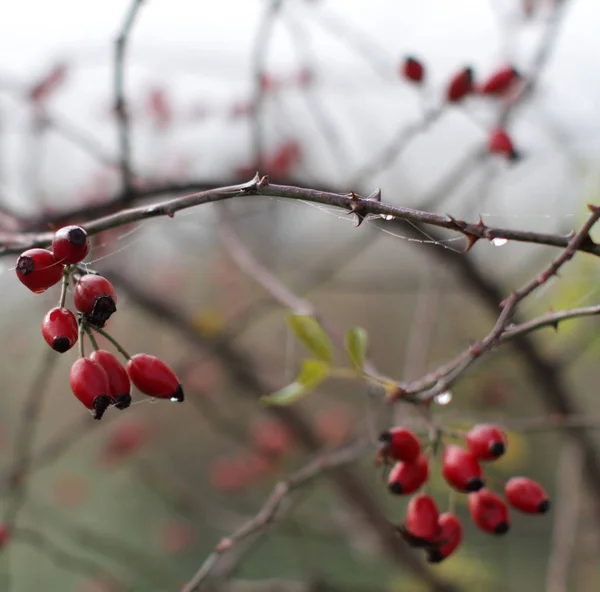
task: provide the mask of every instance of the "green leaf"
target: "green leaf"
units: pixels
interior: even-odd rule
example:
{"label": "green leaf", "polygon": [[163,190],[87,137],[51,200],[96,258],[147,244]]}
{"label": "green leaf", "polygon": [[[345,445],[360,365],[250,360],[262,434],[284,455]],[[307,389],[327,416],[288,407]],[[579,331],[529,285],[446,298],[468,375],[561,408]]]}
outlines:
{"label": "green leaf", "polygon": [[362,371],[363,370],[366,353],[368,342],[368,335],[365,329],[359,327],[355,327],[346,332],[346,347],[350,361],[355,369]]}
{"label": "green leaf", "polygon": [[311,353],[321,360],[331,362],[333,353],[333,345],[329,337],[315,317],[309,315],[292,313],[288,318],[289,325],[297,337]]}
{"label": "green leaf", "polygon": [[330,366],[322,361],[314,359],[308,359],[303,361],[299,374],[294,382],[274,393],[261,398],[262,402],[268,405],[290,405],[311,392],[322,382],[326,379],[330,372]]}

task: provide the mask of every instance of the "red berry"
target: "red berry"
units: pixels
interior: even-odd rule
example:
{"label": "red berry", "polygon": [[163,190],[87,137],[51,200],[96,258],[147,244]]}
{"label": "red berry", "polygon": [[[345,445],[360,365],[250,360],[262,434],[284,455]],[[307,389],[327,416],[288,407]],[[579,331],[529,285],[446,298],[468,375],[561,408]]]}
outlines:
{"label": "red berry", "polygon": [[57,307],[50,310],[45,316],[42,323],[42,334],[45,340],[51,348],[60,353],[63,353],[71,349],[78,339],[78,325],[74,314],[68,309],[64,307]]}
{"label": "red berry", "polygon": [[115,406],[119,409],[124,409],[130,406],[131,402],[131,383],[126,370],[116,357],[111,353],[105,350],[97,350],[90,355],[90,359],[98,363],[104,369],[109,381],[109,395],[115,402]]}
{"label": "red berry", "polygon": [[473,71],[471,67],[465,67],[453,75],[447,88],[446,93],[446,97],[449,102],[458,102],[473,91]]}
{"label": "red berry", "polygon": [[420,455],[416,461],[411,463],[402,461],[396,463],[390,472],[388,479],[388,487],[390,492],[398,495],[415,493],[427,480],[429,475],[429,464],[426,455]]}
{"label": "red berry", "polygon": [[488,424],[477,424],[467,434],[466,439],[468,447],[471,452],[478,460],[485,461],[494,460],[500,457],[506,452],[507,440],[505,433],[499,427]]}
{"label": "red berry", "polygon": [[424,67],[420,61],[415,58],[411,56],[408,56],[403,60],[401,72],[405,79],[418,83],[421,83],[424,79],[425,72]]}
{"label": "red berry", "polygon": [[1,548],[6,544],[7,544],[10,538],[10,532],[7,526],[3,524],[0,524],[0,548]]}
{"label": "red berry", "polygon": [[501,535],[507,533],[510,527],[510,522],[508,508],[500,496],[489,490],[481,489],[481,490],[468,496],[468,505],[471,517],[476,526],[482,530],[491,534]]}
{"label": "red berry", "polygon": [[512,141],[504,129],[500,128],[497,128],[490,133],[488,141],[488,148],[491,153],[503,155],[507,156],[511,160],[516,160],[519,158],[519,154],[514,148]]}
{"label": "red berry", "polygon": [[16,268],[16,273],[18,278],[28,289],[37,294],[43,293],[45,290],[61,281],[63,274],[64,266],[56,260],[53,253],[45,249],[36,248],[28,250],[21,254],[17,261]]}
{"label": "red berry", "polygon": [[115,290],[112,284],[105,278],[99,275],[91,274],[86,274],[79,279],[76,284],[74,294],[74,304],[76,309],[86,315],[86,319],[89,324],[97,327],[102,328],[110,317],[116,310],[117,299]]}
{"label": "red berry", "polygon": [[421,445],[419,440],[413,432],[404,428],[393,428],[380,434],[379,440],[382,444],[380,451],[380,457],[410,462],[414,462],[419,456],[421,452]]}
{"label": "red berry", "polygon": [[149,396],[164,399],[169,399],[174,402],[183,402],[184,398],[183,388],[179,380],[171,368],[158,358],[142,353],[133,356],[127,363],[127,372],[133,384],[143,393]]}
{"label": "red berry", "polygon": [[462,525],[458,517],[451,513],[445,513],[439,516],[438,524],[440,531],[436,540],[436,546],[428,551],[428,561],[432,563],[438,563],[452,554],[461,543],[463,531]]}
{"label": "red berry", "polygon": [[437,536],[439,532],[438,520],[439,516],[439,512],[434,500],[431,496],[424,494],[419,494],[412,498],[408,504],[406,516],[406,528],[411,535],[419,539],[426,541],[433,541]]}
{"label": "red berry", "polygon": [[262,454],[272,458],[276,458],[280,457],[289,451],[293,446],[293,437],[286,426],[280,420],[272,418],[262,418],[255,421],[251,428],[251,436],[255,448]]}
{"label": "red berry", "polygon": [[508,66],[502,68],[494,73],[491,77],[484,82],[479,89],[479,92],[483,94],[500,96],[504,94],[512,87],[515,82],[521,78],[519,72],[512,67]]}
{"label": "red berry", "polygon": [[550,509],[550,501],[548,495],[540,484],[533,480],[525,477],[513,477],[505,484],[505,495],[508,502],[517,509],[523,512],[532,514],[545,513]]}
{"label": "red berry", "polygon": [[468,451],[456,445],[447,445],[444,450],[442,458],[442,470],[443,476],[447,483],[460,492],[476,492],[484,486],[482,470],[476,458]]}
{"label": "red berry", "polygon": [[69,226],[59,229],[55,234],[52,243],[52,248],[56,260],[66,264],[75,264],[83,261],[89,252],[90,248],[90,241],[87,232],[82,228],[78,226]]}
{"label": "red berry", "polygon": [[80,401],[89,409],[94,410],[94,419],[101,419],[106,409],[111,403],[109,384],[108,377],[100,364],[88,358],[80,358],[74,362],[71,368],[70,375],[70,382],[71,390]]}

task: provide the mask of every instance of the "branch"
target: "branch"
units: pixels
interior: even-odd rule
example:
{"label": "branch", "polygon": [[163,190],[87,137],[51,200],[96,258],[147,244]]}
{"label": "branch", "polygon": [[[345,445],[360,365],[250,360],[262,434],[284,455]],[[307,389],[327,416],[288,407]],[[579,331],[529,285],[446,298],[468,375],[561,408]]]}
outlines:
{"label": "branch", "polygon": [[[371,215],[381,218],[386,217],[389,224],[395,220],[403,220],[459,232],[472,242],[478,239],[492,240],[498,238],[561,248],[567,248],[573,234],[567,236],[490,227],[481,222],[471,223],[445,215],[391,205],[379,201],[375,192],[372,198],[362,197],[354,193],[346,194],[283,185],[269,184],[267,176],[261,179],[257,176],[252,180],[242,184],[209,189],[157,203],[124,210],[83,224],[90,235],[135,222],[163,216],[173,217],[176,212],[201,205],[235,198],[254,199],[261,196],[312,202],[343,209],[362,218]],[[0,255],[18,254],[29,247],[47,247],[52,241],[52,232],[36,233],[31,232],[15,233],[0,233],[0,243],[4,245],[0,251]],[[140,199],[176,191],[178,186],[164,186],[134,193],[135,198]],[[600,246],[587,237],[577,247],[578,251],[600,255]],[[115,205],[123,205],[123,199],[122,195],[108,202]]]}
{"label": "branch", "polygon": [[264,531],[269,524],[274,521],[281,508],[283,502],[294,490],[311,482],[316,478],[335,467],[354,462],[370,447],[367,441],[362,440],[338,451],[317,458],[298,471],[276,485],[273,491],[257,514],[229,536],[222,539],[181,592],[195,592],[208,577],[222,555],[231,549],[238,543],[253,534],[258,533],[264,534]]}

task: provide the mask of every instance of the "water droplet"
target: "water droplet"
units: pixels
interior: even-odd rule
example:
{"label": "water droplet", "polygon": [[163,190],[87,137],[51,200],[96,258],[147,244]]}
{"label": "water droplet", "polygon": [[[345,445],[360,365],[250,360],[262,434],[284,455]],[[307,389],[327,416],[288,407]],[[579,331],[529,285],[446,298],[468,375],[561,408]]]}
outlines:
{"label": "water droplet", "polygon": [[449,404],[452,400],[453,396],[451,392],[452,391],[445,391],[435,396],[434,401],[439,405],[444,406]]}
{"label": "water droplet", "polygon": [[508,239],[504,238],[496,237],[498,238],[493,238],[491,241],[492,245],[499,247],[504,245],[508,243]]}
{"label": "water droplet", "polygon": [[380,214],[380,217],[387,221],[395,220],[393,219],[396,218],[392,215]]}

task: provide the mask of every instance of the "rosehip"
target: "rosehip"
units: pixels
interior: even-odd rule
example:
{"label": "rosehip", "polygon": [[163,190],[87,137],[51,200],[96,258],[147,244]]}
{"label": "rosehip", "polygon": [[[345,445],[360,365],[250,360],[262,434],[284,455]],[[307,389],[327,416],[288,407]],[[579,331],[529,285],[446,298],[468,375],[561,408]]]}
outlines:
{"label": "rosehip", "polygon": [[64,307],[57,307],[50,310],[45,316],[42,323],[42,334],[45,340],[51,348],[60,353],[63,353],[71,349],[78,339],[78,325],[74,314],[68,309]]}
{"label": "rosehip", "polygon": [[417,83],[421,83],[424,79],[425,72],[424,67],[420,61],[415,58],[411,56],[406,56],[402,64],[401,72],[404,78]]}
{"label": "rosehip", "polygon": [[507,439],[505,434],[499,427],[488,424],[477,424],[467,434],[466,439],[468,447],[471,452],[477,459],[483,461],[494,460],[505,454],[507,443]]}
{"label": "rosehip", "polygon": [[94,411],[94,419],[101,419],[105,411],[111,403],[111,399],[109,395],[109,380],[103,368],[96,362],[88,358],[80,358],[74,362],[71,368],[70,375],[70,382],[71,390],[82,403],[87,408]]}
{"label": "rosehip", "polygon": [[482,469],[474,456],[468,451],[456,445],[447,445],[444,450],[442,457],[442,470],[443,476],[447,483],[460,492],[476,492],[484,486]]}
{"label": "rosehip", "polygon": [[421,452],[421,445],[419,440],[413,432],[404,428],[393,428],[380,434],[379,440],[382,444],[379,455],[381,457],[410,462],[414,462],[419,456]]}
{"label": "rosehip", "polygon": [[113,354],[105,350],[97,350],[90,355],[90,359],[98,363],[104,369],[109,381],[109,395],[115,402],[115,406],[119,409],[124,409],[130,406],[131,402],[131,383],[127,372],[120,362]]}
{"label": "rosehip", "polygon": [[400,461],[396,463],[390,472],[388,479],[388,487],[391,493],[399,495],[415,493],[427,480],[429,475],[429,463],[426,455],[420,455],[416,461],[411,463],[404,461]]}
{"label": "rosehip", "polygon": [[280,457],[289,451],[293,446],[293,437],[286,426],[279,420],[271,418],[262,418],[255,421],[251,428],[251,435],[254,446],[259,452],[269,457],[276,458]]}
{"label": "rosehip", "polygon": [[143,393],[149,396],[165,399],[169,399],[174,402],[183,402],[184,398],[183,388],[173,370],[161,360],[153,356],[142,353],[133,356],[127,363],[127,372],[132,383]]}
{"label": "rosehip", "polygon": [[0,548],[1,548],[6,544],[7,544],[10,538],[10,533],[9,529],[6,525],[2,524],[0,524]]}
{"label": "rosehip", "polygon": [[479,89],[479,92],[483,94],[500,96],[506,93],[521,76],[519,72],[512,67],[508,66],[502,68],[494,73],[491,77],[484,82]]}
{"label": "rosehip", "polygon": [[461,543],[463,531],[462,525],[458,517],[451,513],[444,513],[439,517],[438,524],[440,531],[436,541],[436,546],[428,551],[428,561],[432,563],[438,563],[452,554]]}
{"label": "rosehip", "polygon": [[437,536],[439,532],[438,517],[439,519],[439,512],[434,500],[431,496],[424,494],[419,494],[412,498],[408,504],[406,516],[406,528],[411,535],[419,539],[426,541],[433,541]]}
{"label": "rosehip", "polygon": [[16,268],[16,273],[18,278],[28,289],[37,294],[43,293],[45,290],[61,281],[63,274],[64,266],[56,260],[53,253],[45,249],[36,248],[28,250],[21,254],[17,261]]}
{"label": "rosehip", "polygon": [[83,261],[89,252],[90,248],[90,241],[87,232],[82,228],[78,226],[67,226],[58,230],[55,234],[52,243],[52,248],[56,260],[66,264],[75,264]]}
{"label": "rosehip", "polygon": [[468,496],[468,505],[471,517],[476,526],[482,530],[491,534],[501,535],[507,533],[510,527],[510,523],[508,509],[502,498],[490,490],[483,489]]}
{"label": "rosehip", "polygon": [[471,67],[466,67],[454,74],[450,81],[446,91],[446,97],[449,102],[458,102],[473,91],[473,71]]}
{"label": "rosehip", "polygon": [[519,160],[519,154],[515,149],[512,141],[504,129],[499,128],[491,131],[488,141],[488,148],[491,153],[505,155],[510,160]]}
{"label": "rosehip", "polygon": [[532,514],[545,513],[550,509],[550,501],[548,495],[540,484],[533,480],[525,477],[513,477],[505,484],[505,495],[508,502],[517,509],[523,512]]}
{"label": "rosehip", "polygon": [[97,327],[102,328],[110,317],[116,310],[116,305],[117,299],[115,290],[112,284],[105,278],[99,275],[91,274],[86,274],[79,279],[76,284],[74,294],[74,305],[78,311],[84,313],[89,324]]}

